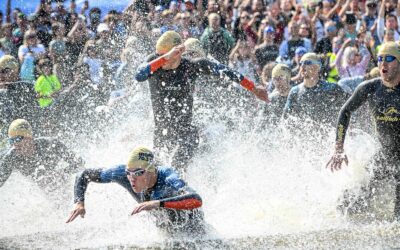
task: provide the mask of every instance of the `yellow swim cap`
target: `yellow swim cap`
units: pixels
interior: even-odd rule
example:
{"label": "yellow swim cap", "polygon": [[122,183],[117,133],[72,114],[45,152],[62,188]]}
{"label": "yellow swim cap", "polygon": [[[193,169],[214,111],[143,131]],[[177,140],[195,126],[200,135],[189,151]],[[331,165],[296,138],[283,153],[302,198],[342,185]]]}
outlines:
{"label": "yellow swim cap", "polygon": [[184,42],[185,48],[185,52],[192,53],[199,57],[205,57],[205,53],[201,45],[201,43],[198,39],[194,38],[189,38]]}
{"label": "yellow swim cap", "polygon": [[273,68],[272,73],[272,77],[280,77],[291,78],[291,71],[289,67],[287,65],[283,64],[278,64]]}
{"label": "yellow swim cap", "polygon": [[395,57],[396,57],[396,59],[400,61],[400,43],[398,42],[387,42],[383,44],[379,50],[378,55],[378,56],[385,55],[391,55]]}
{"label": "yellow swim cap", "polygon": [[14,120],[10,125],[8,131],[8,136],[10,137],[14,137],[19,136],[28,137],[32,138],[32,129],[30,124],[26,120],[22,119],[16,119],[18,120]]}
{"label": "yellow swim cap", "polygon": [[19,64],[16,58],[10,55],[5,55],[0,58],[0,70],[6,69],[6,68],[10,69],[14,71],[19,69]]}
{"label": "yellow swim cap", "polygon": [[130,153],[127,164],[127,169],[135,169],[139,168],[143,169],[147,171],[154,172],[156,168],[155,165],[154,159],[154,155],[152,151],[144,147],[137,147]]}
{"label": "yellow swim cap", "polygon": [[182,42],[181,36],[176,32],[174,31],[167,31],[159,38],[156,44],[156,53],[162,55],[160,54],[164,54],[168,52],[174,47],[181,44]]}

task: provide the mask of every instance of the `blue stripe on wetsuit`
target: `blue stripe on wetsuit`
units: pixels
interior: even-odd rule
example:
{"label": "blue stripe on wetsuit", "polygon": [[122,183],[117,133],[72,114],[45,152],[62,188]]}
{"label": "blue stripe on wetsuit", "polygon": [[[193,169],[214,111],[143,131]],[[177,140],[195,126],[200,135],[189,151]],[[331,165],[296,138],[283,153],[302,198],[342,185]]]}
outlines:
{"label": "blue stripe on wetsuit", "polygon": [[149,63],[147,63],[145,64],[140,66],[138,70],[137,69],[137,74],[135,75],[135,79],[140,82],[143,81],[147,80],[151,74],[151,67]]}

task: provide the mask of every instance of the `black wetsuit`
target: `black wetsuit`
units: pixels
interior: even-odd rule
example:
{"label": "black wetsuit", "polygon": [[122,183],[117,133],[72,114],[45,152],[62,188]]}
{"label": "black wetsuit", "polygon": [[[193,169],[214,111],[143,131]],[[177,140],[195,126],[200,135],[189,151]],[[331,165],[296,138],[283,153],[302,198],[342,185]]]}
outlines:
{"label": "black wetsuit", "polygon": [[[11,148],[5,155],[1,157],[0,166],[0,187],[4,184],[14,170],[18,171],[23,175],[32,178],[39,186],[47,191],[51,191],[57,188],[59,183],[60,183],[66,178],[66,174],[74,173],[83,166],[83,161],[72,152],[62,143],[56,139],[43,137],[34,139],[35,153],[31,156],[18,155],[14,148]],[[63,162],[68,164],[60,170],[60,165]]]}
{"label": "black wetsuit", "polygon": [[382,147],[381,150],[375,159],[375,164],[379,164],[383,163],[383,166],[375,171],[375,179],[379,179],[394,176],[396,180],[396,193],[395,212],[398,219],[400,218],[400,144],[400,87],[390,88],[383,85],[381,78],[377,78],[361,83],[356,89],[351,97],[342,108],[339,115],[337,130],[337,135],[336,139],[337,143],[343,143],[347,129],[349,125],[351,113],[361,107],[363,103],[367,102],[374,122],[377,137]]}
{"label": "black wetsuit", "polygon": [[319,123],[328,124],[332,124],[335,122],[335,118],[339,111],[341,106],[344,104],[348,96],[338,85],[322,81],[319,81],[316,86],[309,88],[305,87],[303,83],[296,86],[291,89],[285,107],[283,116],[286,118],[290,115],[303,119],[308,118]]}
{"label": "black wetsuit", "polygon": [[268,123],[277,124],[282,116],[287,100],[287,96],[282,96],[276,91],[275,91],[269,95],[269,99],[270,101],[269,103],[265,105],[264,113],[266,117],[266,121],[268,121]]}
{"label": "black wetsuit", "polygon": [[[139,67],[135,78],[139,81],[148,80],[150,87],[151,98],[155,123],[154,144],[155,148],[160,149],[166,146],[170,152],[176,149],[171,166],[173,165],[180,169],[185,169],[193,154],[198,145],[198,135],[197,128],[193,126],[192,122],[193,110],[193,99],[195,83],[197,78],[203,75],[213,75],[217,76],[224,75],[233,81],[240,82],[244,77],[239,73],[228,68],[221,64],[213,62],[207,59],[192,59],[182,58],[180,65],[176,69],[168,70],[159,69],[153,73],[150,72],[150,65],[146,64]],[[157,55],[150,55],[147,61],[150,62],[157,58]]]}

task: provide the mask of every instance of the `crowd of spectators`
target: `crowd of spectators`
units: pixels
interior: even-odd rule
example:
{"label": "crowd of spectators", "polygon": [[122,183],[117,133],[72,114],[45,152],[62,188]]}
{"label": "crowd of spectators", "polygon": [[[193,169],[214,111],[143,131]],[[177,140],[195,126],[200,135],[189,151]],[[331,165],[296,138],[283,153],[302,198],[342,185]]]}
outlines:
{"label": "crowd of spectators", "polygon": [[377,65],[376,54],[383,42],[399,40],[400,1],[390,0],[328,0],[316,1],[296,0],[135,0],[122,13],[114,10],[104,13],[91,2],[85,1],[84,6],[77,6],[73,0],[68,7],[61,1],[55,3],[43,0],[34,13],[24,13],[19,9],[8,10],[0,15],[0,124],[4,132],[13,119],[24,118],[31,122],[38,135],[53,135],[62,130],[80,128],[80,124],[93,120],[98,107],[110,105],[117,99],[129,94],[129,88],[135,83],[134,74],[139,63],[144,61],[145,57],[154,51],[155,40],[168,29],[178,32],[184,40],[196,37],[200,42],[204,55],[229,66],[258,83],[264,85],[269,92],[273,92],[275,88],[272,70],[276,64],[286,64],[291,70],[290,86],[303,82],[300,66],[302,56],[310,52],[316,53],[321,63],[320,79],[342,86],[350,94],[355,87],[346,85],[349,79],[362,77]]}

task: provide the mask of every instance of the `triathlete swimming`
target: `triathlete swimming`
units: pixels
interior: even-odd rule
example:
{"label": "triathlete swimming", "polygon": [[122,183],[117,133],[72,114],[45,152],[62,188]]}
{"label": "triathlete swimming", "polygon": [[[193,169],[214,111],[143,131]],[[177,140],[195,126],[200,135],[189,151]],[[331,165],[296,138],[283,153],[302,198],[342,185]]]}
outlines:
{"label": "triathlete swimming", "polygon": [[265,88],[255,86],[253,82],[239,73],[230,69],[224,65],[209,60],[204,58],[188,59],[182,57],[185,47],[179,34],[173,31],[167,31],[158,40],[156,46],[156,54],[150,55],[146,63],[137,69],[136,81],[149,81],[155,126],[154,139],[154,145],[157,150],[165,148],[170,152],[176,150],[173,159],[172,165],[183,172],[193,155],[198,143],[197,129],[192,125],[193,107],[193,98],[195,82],[199,76],[206,75],[224,76],[240,84],[260,99],[265,101],[269,100]]}
{"label": "triathlete swimming", "polygon": [[[25,119],[17,119],[12,122],[9,127],[8,132],[9,139],[8,140],[11,147],[5,155],[1,157],[0,168],[0,187],[4,184],[15,169],[23,175],[31,178],[42,188],[50,192],[57,187],[63,179],[82,168],[83,164],[83,160],[71,151],[61,142],[54,138],[45,137],[33,138],[31,125]],[[63,164],[67,163],[65,167],[60,168]]]}
{"label": "triathlete swimming", "polygon": [[157,226],[171,233],[178,232],[182,232],[200,234],[205,232],[204,229],[203,212],[199,209],[202,205],[202,199],[196,192],[185,183],[173,169],[169,167],[159,166],[155,161],[153,152],[146,148],[142,147],[137,147],[130,153],[127,164],[121,164],[111,168],[103,169],[87,169],[77,176],[74,188],[75,198],[75,207],[66,222],[72,222],[76,217],[85,215],[85,192],[89,182],[105,183],[116,182],[127,190],[139,204],[133,210],[131,214],[133,215],[143,211],[153,210],[152,213],[157,219]]}

